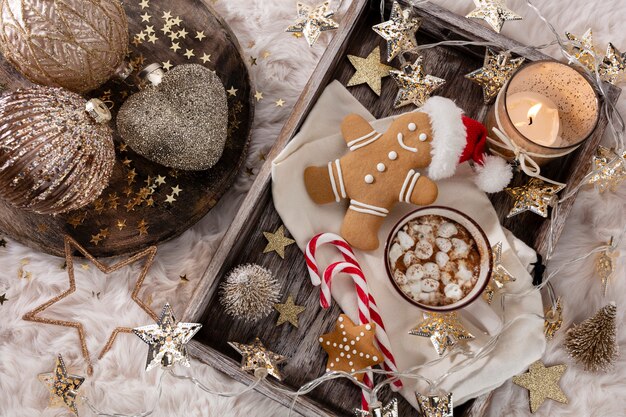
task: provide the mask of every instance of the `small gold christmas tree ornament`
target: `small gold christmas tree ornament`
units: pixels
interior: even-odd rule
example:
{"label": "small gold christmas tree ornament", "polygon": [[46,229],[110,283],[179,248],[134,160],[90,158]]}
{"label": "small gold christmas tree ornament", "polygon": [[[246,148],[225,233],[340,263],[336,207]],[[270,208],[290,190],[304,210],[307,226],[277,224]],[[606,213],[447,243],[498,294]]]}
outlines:
{"label": "small gold christmas tree ornament", "polygon": [[594,316],[569,329],[566,334],[564,345],[569,354],[575,361],[584,366],[585,370],[593,372],[604,371],[610,369],[618,355],[618,346],[616,340],[616,305],[614,301],[599,310]]}

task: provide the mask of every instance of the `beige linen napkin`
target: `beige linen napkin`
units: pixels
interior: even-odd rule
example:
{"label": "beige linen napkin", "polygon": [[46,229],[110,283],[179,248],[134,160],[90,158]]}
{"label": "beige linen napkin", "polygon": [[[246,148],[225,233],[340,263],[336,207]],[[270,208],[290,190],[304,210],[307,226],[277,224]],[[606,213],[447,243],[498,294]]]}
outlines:
{"label": "beige linen napkin", "polygon": [[[377,120],[336,80],[328,86],[310,113],[300,131],[273,162],[272,172],[274,204],[286,227],[302,250],[314,235],[324,232],[338,233],[347,206],[340,204],[317,205],[308,197],[303,180],[303,171],[308,165],[322,165],[343,155],[347,149],[340,133],[340,121],[350,113],[358,113],[368,120],[380,132],[384,132],[391,122],[391,118]],[[505,323],[518,318],[501,336],[491,354],[448,376],[438,388],[453,392],[455,406],[494,389],[541,357],[544,350],[543,321],[531,313],[543,315],[540,294],[534,293],[528,296],[506,299]],[[383,251],[381,247],[371,252],[356,251],[356,255],[362,267],[382,315],[399,369],[404,370],[435,359],[437,355],[429,339],[407,334],[422,318],[422,311],[399,296],[387,277],[384,266]],[[484,230],[492,245],[503,242],[503,264],[517,279],[505,286],[507,291],[520,293],[532,287],[532,279],[528,271],[530,263],[536,260],[535,252],[501,227],[496,214],[488,198],[468,179],[470,167],[462,164],[454,178],[438,182],[440,195],[434,204],[456,208],[473,218]],[[500,299],[497,295],[491,307],[480,298],[469,308],[475,312],[462,311],[463,324],[477,337],[468,343],[469,349],[476,353],[491,337],[486,333],[502,324],[493,322],[493,317],[501,316]],[[332,283],[333,297],[353,320],[357,319],[356,294],[349,278],[342,277]],[[434,380],[449,371],[452,366],[469,360],[464,354],[457,354],[422,370],[421,375]],[[379,240],[384,243],[393,225],[403,216],[416,208],[408,204],[400,204],[390,213],[380,231]],[[414,379],[405,379],[401,394],[416,407],[415,390],[427,394],[425,384]],[[321,268],[340,259],[338,253],[330,248],[318,252]],[[321,334],[330,330],[312,328],[308,331]],[[496,314],[483,314],[484,308],[492,308]],[[319,355],[325,355],[320,347]],[[355,393],[355,405],[359,397]]]}

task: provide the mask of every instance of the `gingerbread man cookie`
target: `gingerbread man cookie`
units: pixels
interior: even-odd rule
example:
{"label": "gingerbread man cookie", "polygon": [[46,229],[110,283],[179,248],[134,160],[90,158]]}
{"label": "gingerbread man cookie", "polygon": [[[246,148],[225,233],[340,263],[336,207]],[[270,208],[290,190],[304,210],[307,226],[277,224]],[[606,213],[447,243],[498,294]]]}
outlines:
{"label": "gingerbread man cookie", "polygon": [[379,246],[378,231],[385,218],[398,202],[419,205],[433,204],[438,195],[438,188],[434,181],[452,176],[460,163],[469,160],[476,162],[478,174],[475,180],[479,187],[488,192],[501,191],[512,178],[511,168],[501,158],[485,155],[486,129],[483,125],[463,115],[463,111],[450,100],[440,97],[433,97],[417,112],[406,113],[397,117],[385,133],[379,133],[361,116],[354,114],[348,115],[342,122],[341,131],[350,152],[322,167],[307,167],[304,173],[304,181],[308,194],[315,203],[324,204],[349,199],[350,203],[341,228],[341,236],[356,249],[373,250]]}

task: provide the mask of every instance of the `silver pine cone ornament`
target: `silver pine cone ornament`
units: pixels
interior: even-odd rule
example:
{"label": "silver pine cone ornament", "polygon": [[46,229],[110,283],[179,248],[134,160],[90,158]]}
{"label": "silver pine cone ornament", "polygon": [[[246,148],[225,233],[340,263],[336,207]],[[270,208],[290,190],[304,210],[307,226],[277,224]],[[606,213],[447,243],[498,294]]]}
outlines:
{"label": "silver pine cone ornament", "polygon": [[111,129],[107,124],[111,117],[105,105],[97,99],[87,101],[78,94],[59,88],[37,86],[32,88],[18,90],[0,98],[0,197],[16,207],[42,214],[58,214],[84,207],[96,199],[108,184],[115,161],[115,152]]}
{"label": "silver pine cone ornament", "polygon": [[255,322],[267,316],[273,310],[273,305],[279,301],[280,297],[280,288],[271,271],[256,264],[247,264],[236,267],[229,273],[221,287],[221,302],[227,314],[233,317],[250,322]]}

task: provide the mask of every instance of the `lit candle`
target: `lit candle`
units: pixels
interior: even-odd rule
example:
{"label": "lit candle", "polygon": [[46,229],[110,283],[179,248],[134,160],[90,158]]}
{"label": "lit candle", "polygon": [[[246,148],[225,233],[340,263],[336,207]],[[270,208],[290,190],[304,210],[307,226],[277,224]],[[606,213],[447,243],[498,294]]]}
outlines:
{"label": "lit candle", "polygon": [[519,92],[513,94],[507,98],[507,109],[512,122],[522,135],[540,145],[552,147],[559,146],[560,122],[558,108],[554,102],[548,98],[540,94],[533,92]]}

